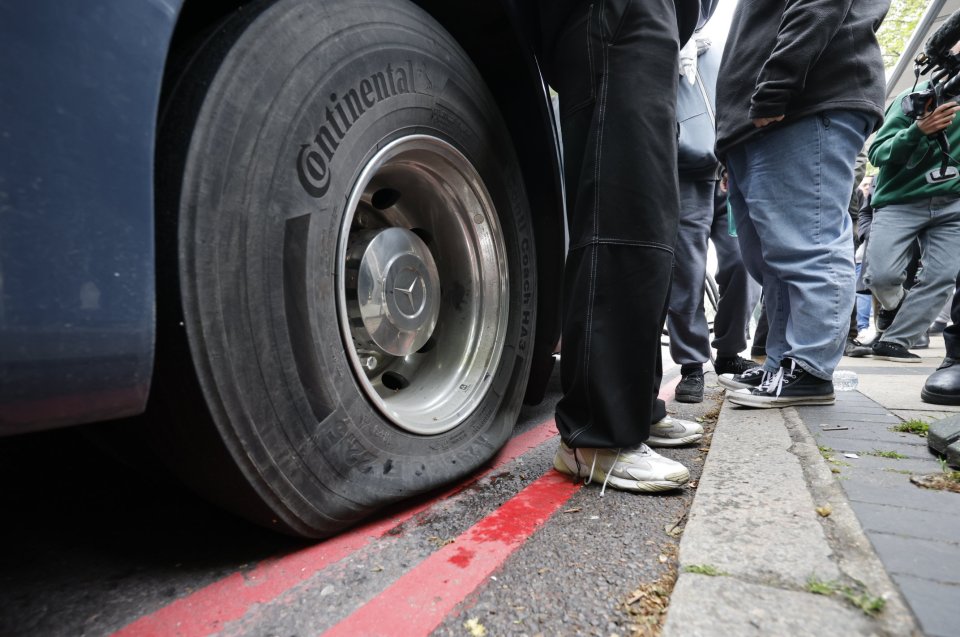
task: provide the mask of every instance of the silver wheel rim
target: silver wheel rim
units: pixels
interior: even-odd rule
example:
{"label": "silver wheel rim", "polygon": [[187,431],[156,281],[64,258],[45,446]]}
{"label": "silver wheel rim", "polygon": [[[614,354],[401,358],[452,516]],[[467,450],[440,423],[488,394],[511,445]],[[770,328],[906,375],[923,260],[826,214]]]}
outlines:
{"label": "silver wheel rim", "polygon": [[451,145],[433,136],[415,135],[398,139],[376,153],[361,173],[350,195],[340,234],[337,265],[338,312],[343,340],[356,378],[368,399],[387,419],[408,432],[431,436],[451,430],[473,413],[490,390],[490,382],[501,359],[509,309],[508,300],[509,285],[505,245],[493,202],[471,162]]}

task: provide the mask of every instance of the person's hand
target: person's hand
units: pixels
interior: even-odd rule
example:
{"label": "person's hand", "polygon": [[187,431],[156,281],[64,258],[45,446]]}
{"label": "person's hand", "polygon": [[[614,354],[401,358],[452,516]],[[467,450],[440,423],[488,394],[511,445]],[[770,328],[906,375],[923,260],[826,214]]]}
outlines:
{"label": "person's hand", "polygon": [[917,120],[917,127],[926,135],[933,135],[949,127],[953,122],[956,112],[960,110],[960,106],[956,102],[950,101],[939,106],[930,114],[922,118]]}
{"label": "person's hand", "polygon": [[767,126],[772,123],[782,121],[785,116],[783,115],[772,117],[766,117],[753,119],[753,123],[756,128],[762,128]]}

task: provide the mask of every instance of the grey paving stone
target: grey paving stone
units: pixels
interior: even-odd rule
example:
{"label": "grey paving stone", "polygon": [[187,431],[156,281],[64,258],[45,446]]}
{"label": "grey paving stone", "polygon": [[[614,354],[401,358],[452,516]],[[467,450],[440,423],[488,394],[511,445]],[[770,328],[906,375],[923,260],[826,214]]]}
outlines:
{"label": "grey paving stone", "polygon": [[956,637],[960,632],[960,618],[958,618],[958,602],[960,602],[960,586],[932,582],[907,575],[894,575],[893,578],[919,620],[926,637]]}
{"label": "grey paving stone", "polygon": [[822,637],[826,635],[838,635],[849,636],[878,634],[876,623],[860,612],[844,604],[839,598],[822,596],[804,592],[787,591],[744,582],[730,577],[713,577],[682,573],[673,592],[662,637],[741,637],[752,636],[775,637]]}
{"label": "grey paving stone", "polygon": [[839,457],[844,453],[855,453],[859,455],[871,455],[881,452],[893,452],[919,460],[929,460],[931,456],[926,445],[900,440],[887,441],[879,439],[842,437],[827,436],[825,431],[822,436],[816,436],[818,444],[831,447]]}
{"label": "grey paving stone", "polygon": [[960,545],[933,541],[882,533],[872,533],[868,536],[891,575],[906,575],[931,581],[960,586]]}
{"label": "grey paving stone", "polygon": [[929,446],[941,454],[947,454],[947,447],[960,440],[960,416],[955,416],[930,423],[928,442]]}
{"label": "grey paving stone", "polygon": [[904,479],[908,479],[910,475],[933,473],[941,470],[935,456],[931,454],[926,458],[920,458],[910,457],[896,460],[868,455],[863,455],[856,459],[848,459],[835,451],[832,455],[834,462],[830,462],[831,466],[839,468],[842,476],[849,478],[853,474],[858,475],[864,472],[874,471],[884,473],[904,476]]}
{"label": "grey paving stone", "polygon": [[864,502],[876,504],[889,504],[913,511],[929,511],[944,508],[955,510],[957,506],[956,501],[957,494],[953,494],[926,489],[908,483],[903,485],[889,486],[873,484],[858,480],[840,480],[843,488],[853,504],[856,512],[856,502]]}
{"label": "grey paving stone", "polygon": [[947,449],[946,458],[948,464],[952,467],[960,469],[960,441],[951,444]]}
{"label": "grey paving stone", "polygon": [[[920,437],[913,434],[891,431],[892,427],[901,423],[885,423],[837,422],[832,421],[815,425],[808,425],[813,435],[818,441],[822,438],[846,440],[869,440],[902,444],[913,445],[926,449],[926,439]],[[824,429],[824,426],[829,427],[841,426],[847,429],[836,430]]]}
{"label": "grey paving stone", "polygon": [[942,510],[928,511],[906,510],[895,505],[864,503],[856,503],[855,513],[863,528],[869,535],[875,532],[940,542],[960,544],[960,511],[956,510],[946,511]]}

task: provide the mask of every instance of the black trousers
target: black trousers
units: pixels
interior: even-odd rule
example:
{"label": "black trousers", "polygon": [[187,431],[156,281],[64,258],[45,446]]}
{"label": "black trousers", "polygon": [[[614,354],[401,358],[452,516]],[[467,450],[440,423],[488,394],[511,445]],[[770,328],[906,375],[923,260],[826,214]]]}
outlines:
{"label": "black trousers", "polygon": [[563,440],[573,447],[629,447],[648,439],[651,424],[666,416],[665,405],[657,399],[662,374],[660,334],[666,311],[679,212],[675,102],[677,90],[679,48],[674,0],[601,0],[581,3],[568,20],[548,61],[556,71],[552,83],[560,96],[570,246],[564,274],[563,344],[561,374],[564,395],[556,407],[556,421]]}
{"label": "black trousers", "polygon": [[749,324],[761,293],[761,287],[749,274],[744,265],[737,238],[729,235],[729,221],[725,195],[717,189],[714,201],[714,215],[710,233],[717,255],[717,270],[715,278],[720,296],[716,315],[714,321],[714,339],[711,346],[717,351],[717,357],[733,357],[746,349]]}

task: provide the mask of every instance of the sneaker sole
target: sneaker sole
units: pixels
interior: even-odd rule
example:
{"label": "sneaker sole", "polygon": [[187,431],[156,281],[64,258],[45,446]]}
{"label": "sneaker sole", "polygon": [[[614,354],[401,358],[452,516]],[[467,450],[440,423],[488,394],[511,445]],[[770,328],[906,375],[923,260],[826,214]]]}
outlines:
{"label": "sneaker sole", "polygon": [[742,389],[753,389],[759,385],[751,385],[722,377],[723,376],[718,376],[718,382],[721,387],[731,390]]}
{"label": "sneaker sole", "polygon": [[675,401],[682,403],[699,403],[703,402],[703,394],[696,395],[686,394],[675,394]]}
{"label": "sneaker sole", "polygon": [[835,394],[820,396],[796,397],[788,397],[770,398],[762,396],[755,396],[751,394],[743,395],[728,394],[728,398],[731,403],[744,406],[759,408],[777,408],[791,406],[804,406],[831,405],[835,403]]}
{"label": "sneaker sole", "polygon": [[868,356],[874,359],[881,360],[885,360],[893,362],[910,363],[921,363],[923,359],[919,357],[917,358],[907,358],[885,355],[880,355],[872,354]]}
{"label": "sneaker sole", "polygon": [[675,447],[694,443],[701,440],[703,436],[702,432],[679,438],[667,438],[651,436],[644,442],[649,446],[654,447]]}
{"label": "sneaker sole", "polygon": [[[660,481],[648,481],[628,480],[611,476],[607,482],[607,486],[621,490],[642,493],[655,493],[679,489],[689,481],[690,476],[688,470],[665,476],[666,480]],[[554,469],[561,473],[578,478],[587,478],[568,467],[559,457],[554,457]],[[606,476],[601,472],[595,471],[590,481],[602,486]]]}

